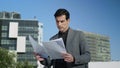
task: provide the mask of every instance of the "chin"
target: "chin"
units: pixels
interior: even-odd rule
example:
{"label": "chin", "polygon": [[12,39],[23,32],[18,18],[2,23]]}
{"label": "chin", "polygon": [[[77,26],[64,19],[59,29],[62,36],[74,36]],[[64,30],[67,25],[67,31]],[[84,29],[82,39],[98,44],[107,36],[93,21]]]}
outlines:
{"label": "chin", "polygon": [[63,30],[58,30],[61,32],[63,32]]}

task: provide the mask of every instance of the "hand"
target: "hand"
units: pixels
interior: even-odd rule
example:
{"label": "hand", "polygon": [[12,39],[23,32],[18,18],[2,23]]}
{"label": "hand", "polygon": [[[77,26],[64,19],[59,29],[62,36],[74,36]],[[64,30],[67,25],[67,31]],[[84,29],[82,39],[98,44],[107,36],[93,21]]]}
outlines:
{"label": "hand", "polygon": [[34,52],[35,58],[39,61],[44,61],[44,57],[43,59],[39,54]]}
{"label": "hand", "polygon": [[64,59],[64,61],[69,62],[74,62],[74,58],[71,54],[67,53],[62,53],[62,55]]}

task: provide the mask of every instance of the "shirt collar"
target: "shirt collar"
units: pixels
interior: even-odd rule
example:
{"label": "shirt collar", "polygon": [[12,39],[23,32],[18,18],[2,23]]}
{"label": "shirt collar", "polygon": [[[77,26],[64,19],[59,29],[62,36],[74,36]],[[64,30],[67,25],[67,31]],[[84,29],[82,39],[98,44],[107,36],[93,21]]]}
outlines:
{"label": "shirt collar", "polygon": [[68,28],[67,31],[63,32],[58,31],[60,32],[58,34],[60,35],[67,34],[70,28]]}

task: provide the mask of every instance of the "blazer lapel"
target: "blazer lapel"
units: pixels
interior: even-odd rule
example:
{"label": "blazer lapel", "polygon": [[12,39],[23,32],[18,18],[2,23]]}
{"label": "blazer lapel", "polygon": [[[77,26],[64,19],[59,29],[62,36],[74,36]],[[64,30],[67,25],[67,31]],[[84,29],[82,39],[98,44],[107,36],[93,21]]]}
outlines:
{"label": "blazer lapel", "polygon": [[58,39],[59,38],[57,33],[55,36],[53,36],[50,40]]}
{"label": "blazer lapel", "polygon": [[74,34],[73,35],[73,30],[71,29],[69,29],[67,39],[66,48],[69,53],[71,49],[72,51],[72,47],[71,44]]}

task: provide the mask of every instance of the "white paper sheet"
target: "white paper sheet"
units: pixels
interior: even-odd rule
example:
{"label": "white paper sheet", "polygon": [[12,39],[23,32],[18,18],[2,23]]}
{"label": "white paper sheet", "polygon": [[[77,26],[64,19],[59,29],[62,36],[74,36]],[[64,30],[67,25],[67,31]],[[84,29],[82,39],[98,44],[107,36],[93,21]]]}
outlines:
{"label": "white paper sheet", "polygon": [[42,57],[47,58],[48,56],[52,59],[62,59],[63,57],[62,58],[62,53],[66,53],[66,51],[62,38],[56,39],[51,41],[45,42],[41,42],[43,43],[39,44],[30,36],[29,35],[29,39],[31,43],[34,50],[34,52],[35,52],[41,55]]}
{"label": "white paper sheet", "polygon": [[42,44],[39,45],[29,34],[29,40],[32,45],[33,48],[35,53],[37,53],[41,55],[41,57],[47,58],[48,56],[47,52],[44,48]]}

